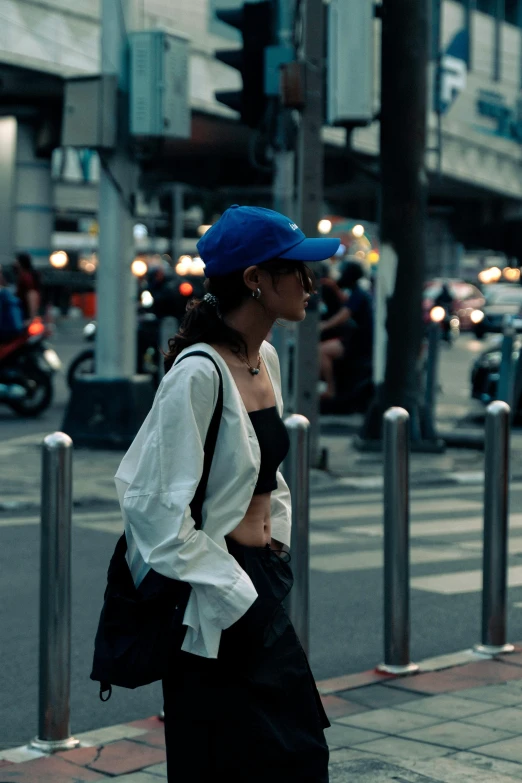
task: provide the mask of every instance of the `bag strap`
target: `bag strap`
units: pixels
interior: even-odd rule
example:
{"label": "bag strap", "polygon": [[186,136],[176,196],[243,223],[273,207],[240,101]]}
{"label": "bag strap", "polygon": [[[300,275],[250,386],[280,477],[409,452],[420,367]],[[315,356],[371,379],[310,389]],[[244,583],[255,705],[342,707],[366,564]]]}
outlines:
{"label": "bag strap", "polygon": [[202,351],[194,351],[183,356],[174,364],[176,366],[185,359],[190,356],[203,356],[209,359],[214,365],[217,371],[219,378],[219,388],[217,400],[205,441],[204,450],[204,462],[202,475],[193,499],[190,505],[192,518],[194,519],[196,529],[200,529],[202,524],[202,509],[205,497],[207,485],[221,421],[223,406],[223,382],[221,370],[216,362],[209,353]]}

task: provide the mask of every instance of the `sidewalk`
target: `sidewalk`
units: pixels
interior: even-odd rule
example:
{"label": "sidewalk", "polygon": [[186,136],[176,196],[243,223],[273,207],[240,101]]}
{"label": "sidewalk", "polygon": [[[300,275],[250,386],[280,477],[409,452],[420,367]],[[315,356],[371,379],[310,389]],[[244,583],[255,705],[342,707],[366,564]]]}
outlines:
{"label": "sidewalk", "polygon": [[[332,725],[326,733],[331,752],[330,783],[505,783],[522,780],[522,645],[517,645],[514,654],[485,659],[467,651],[423,662],[419,674],[401,678],[370,671],[317,683]],[[76,735],[82,747],[46,757],[23,746],[0,753],[0,783],[70,783],[116,779],[120,783],[159,783],[166,778],[163,724],[154,716],[149,718]]]}

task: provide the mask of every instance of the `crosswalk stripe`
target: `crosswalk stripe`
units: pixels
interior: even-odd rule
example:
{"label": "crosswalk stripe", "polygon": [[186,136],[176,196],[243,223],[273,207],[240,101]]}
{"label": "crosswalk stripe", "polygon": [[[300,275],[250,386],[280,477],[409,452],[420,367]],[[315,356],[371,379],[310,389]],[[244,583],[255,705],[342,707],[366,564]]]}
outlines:
{"label": "crosswalk stripe", "polygon": [[[310,568],[315,571],[330,573],[379,569],[383,567],[384,557],[382,549],[348,552],[340,552],[322,555],[311,555],[310,560]],[[441,548],[431,547],[411,547],[410,552],[410,563],[414,565],[476,559],[481,556],[470,551],[463,551],[454,547],[445,547]]]}
{"label": "crosswalk stripe", "polygon": [[[470,571],[462,571],[437,575],[415,577],[410,580],[411,588],[427,592],[449,595],[453,595],[480,591],[482,588],[482,570],[474,570]],[[514,587],[522,586],[522,566],[513,566],[508,569],[508,587]]]}
{"label": "crosswalk stripe", "polygon": [[[483,517],[472,517],[465,519],[455,520],[450,518],[414,523],[410,524],[410,538],[416,538],[440,536],[447,537],[460,534],[481,532],[483,528]],[[374,537],[383,537],[384,533],[383,523],[360,526],[347,526],[340,528],[343,533]],[[522,513],[510,514],[509,525],[509,530],[522,529]]]}
{"label": "crosswalk stripe", "polygon": [[[383,503],[373,503],[366,505],[345,505],[341,507],[320,507],[314,506],[310,511],[311,521],[333,521],[353,518],[370,517],[378,517],[383,515]],[[482,502],[455,498],[442,498],[436,501],[428,500],[412,501],[410,508],[411,515],[429,512],[438,513],[446,511],[451,512],[478,511],[482,508]]]}
{"label": "crosswalk stripe", "polygon": [[[364,505],[370,502],[383,502],[383,492],[370,492],[352,492],[336,493],[320,495],[312,495],[310,499],[310,503],[312,507],[320,507],[332,505],[357,506],[358,504]],[[443,491],[439,488],[412,488],[410,495],[412,500],[427,498],[431,498],[436,505],[440,499],[442,494],[444,498],[453,497],[462,497],[463,493],[474,495],[482,502],[483,496],[483,487],[474,486],[470,485],[465,487],[459,486],[449,487],[445,487]]]}

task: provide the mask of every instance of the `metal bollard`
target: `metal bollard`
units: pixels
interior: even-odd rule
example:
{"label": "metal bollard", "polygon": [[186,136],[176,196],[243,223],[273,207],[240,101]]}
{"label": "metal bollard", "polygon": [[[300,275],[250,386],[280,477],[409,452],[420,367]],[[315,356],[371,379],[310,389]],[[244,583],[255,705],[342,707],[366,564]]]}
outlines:
{"label": "metal bollard", "polygon": [[511,317],[507,316],[504,323],[501,356],[501,360],[498,384],[497,399],[506,403],[511,406],[514,390],[513,388],[514,378],[513,348],[516,332],[511,322]]}
{"label": "metal bollard", "polygon": [[487,409],[485,437],[485,477],[484,510],[483,575],[482,610],[482,643],[473,648],[479,653],[492,654],[511,652],[515,649],[512,644],[506,643],[506,614],[508,517],[510,408],[504,401],[491,402]]}
{"label": "metal bollard", "polygon": [[71,527],[72,505],[72,439],[62,432],[55,432],[44,439],[42,453],[41,561],[40,584],[40,642],[39,665],[39,715],[38,736],[30,743],[32,747],[47,753],[70,749],[79,746],[79,741],[70,735],[70,681],[71,659]]}
{"label": "metal bollard", "polygon": [[385,636],[384,647],[384,662],[376,667],[379,671],[396,674],[408,674],[418,670],[418,665],[410,662],[409,653],[410,620],[409,611],[409,422],[410,418],[407,411],[399,407],[392,407],[385,412],[383,421],[384,477],[384,627]]}
{"label": "metal bollard", "polygon": [[299,414],[293,414],[284,420],[290,440],[290,449],[283,466],[283,472],[289,487],[292,499],[292,569],[294,576],[294,583],[287,602],[289,614],[303,648],[308,656],[309,650],[309,447],[309,432],[310,424],[307,418]]}
{"label": "metal bollard", "polygon": [[425,417],[426,439],[431,440],[437,440],[435,424],[436,391],[438,368],[438,363],[441,333],[441,325],[437,322],[430,321],[428,328],[428,350],[426,366],[425,405]]}

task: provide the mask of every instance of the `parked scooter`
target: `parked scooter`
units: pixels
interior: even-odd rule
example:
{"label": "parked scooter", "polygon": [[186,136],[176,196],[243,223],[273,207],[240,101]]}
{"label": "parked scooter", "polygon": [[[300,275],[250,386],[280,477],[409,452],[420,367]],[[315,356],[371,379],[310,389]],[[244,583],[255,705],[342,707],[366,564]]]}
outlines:
{"label": "parked scooter", "polygon": [[50,406],[53,396],[53,374],[62,367],[60,359],[54,350],[48,346],[45,339],[47,335],[46,325],[38,318],[34,318],[19,334],[0,344],[0,403],[8,406],[20,416],[30,417],[37,416]]}
{"label": "parked scooter", "polygon": [[[159,320],[151,313],[138,316],[137,337],[137,352],[136,373],[141,374],[148,374],[153,377],[156,387],[161,380],[160,363],[162,357],[159,348]],[[73,359],[67,371],[67,382],[70,389],[73,385],[75,380],[83,376],[95,374],[95,349],[93,347],[84,350]],[[83,330],[84,339],[88,342],[95,342],[97,328],[96,321],[87,323]]]}

